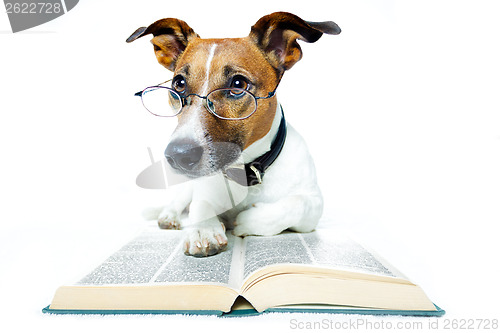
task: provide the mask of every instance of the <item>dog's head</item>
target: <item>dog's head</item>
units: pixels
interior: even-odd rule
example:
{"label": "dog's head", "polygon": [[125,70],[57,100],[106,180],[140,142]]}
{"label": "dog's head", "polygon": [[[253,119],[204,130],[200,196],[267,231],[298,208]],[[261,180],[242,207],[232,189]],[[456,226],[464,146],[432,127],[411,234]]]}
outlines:
{"label": "dog's head", "polygon": [[[191,177],[203,176],[225,168],[235,162],[243,150],[266,135],[270,130],[277,107],[277,100],[273,94],[284,72],[292,67],[303,55],[297,40],[302,40],[310,43],[315,42],[324,34],[339,34],[341,29],[333,22],[307,22],[290,13],[278,12],[263,17],[252,27],[249,36],[242,38],[212,39],[202,39],[183,21],[172,18],[163,19],[155,22],[148,27],[138,28],[126,41],[131,42],[150,33],[155,37],[151,40],[158,63],[173,72],[172,88],[181,96],[190,96],[183,100],[181,112],[177,116],[178,124],[165,151],[165,156],[174,169]],[[211,112],[205,97],[213,91],[222,88],[234,88],[234,98],[238,98],[242,88],[252,95],[263,98],[247,103],[240,102],[237,107],[226,111],[237,117],[250,111],[244,108],[256,108],[255,112],[242,120],[224,119]]]}

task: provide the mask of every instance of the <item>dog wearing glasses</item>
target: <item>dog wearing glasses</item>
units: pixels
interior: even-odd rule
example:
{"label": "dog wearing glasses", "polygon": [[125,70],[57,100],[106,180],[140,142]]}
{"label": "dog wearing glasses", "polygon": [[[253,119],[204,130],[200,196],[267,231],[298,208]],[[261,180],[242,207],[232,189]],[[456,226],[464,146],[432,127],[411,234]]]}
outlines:
{"label": "dog wearing glasses", "polygon": [[[171,201],[153,214],[160,227],[169,229],[186,229],[184,248],[186,254],[200,257],[217,254],[227,248],[226,228],[230,228],[235,236],[258,235],[275,235],[287,229],[298,232],[311,232],[316,226],[323,211],[323,199],[317,184],[314,163],[302,138],[284,119],[284,114],[275,93],[283,73],[301,59],[302,52],[297,40],[314,43],[324,34],[338,35],[341,30],[334,22],[308,22],[290,13],[278,12],[260,18],[251,28],[250,34],[245,38],[202,39],[183,21],[174,18],[160,19],[149,26],[137,29],[126,41],[131,42],[145,35],[153,34],[152,42],[158,62],[173,73],[171,87],[149,87],[140,94],[147,109],[156,114],[146,103],[148,97],[161,92],[167,97],[162,100],[168,113],[156,115],[177,116],[178,124],[165,150],[165,157],[169,165],[177,172],[194,180],[178,186]],[[228,189],[245,195],[237,200],[231,195],[232,206],[226,209],[220,205],[227,197]],[[187,211],[189,217],[181,218]]]}

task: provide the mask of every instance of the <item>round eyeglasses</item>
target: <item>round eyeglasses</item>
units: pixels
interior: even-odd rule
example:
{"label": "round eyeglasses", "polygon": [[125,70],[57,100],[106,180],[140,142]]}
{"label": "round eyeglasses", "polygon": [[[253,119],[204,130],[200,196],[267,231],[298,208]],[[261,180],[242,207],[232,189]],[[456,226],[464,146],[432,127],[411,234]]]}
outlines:
{"label": "round eyeglasses", "polygon": [[201,96],[197,94],[189,94],[184,96],[180,94],[173,89],[159,85],[148,87],[134,95],[140,96],[145,108],[154,115],[162,117],[174,117],[181,113],[183,107],[192,103],[192,97],[197,97],[204,100],[204,104],[208,111],[218,118],[228,120],[242,120],[251,116],[257,109],[257,100],[271,98],[276,94],[276,89],[268,94],[266,97],[258,97],[246,90],[238,88],[224,88],[216,89],[205,96]]}

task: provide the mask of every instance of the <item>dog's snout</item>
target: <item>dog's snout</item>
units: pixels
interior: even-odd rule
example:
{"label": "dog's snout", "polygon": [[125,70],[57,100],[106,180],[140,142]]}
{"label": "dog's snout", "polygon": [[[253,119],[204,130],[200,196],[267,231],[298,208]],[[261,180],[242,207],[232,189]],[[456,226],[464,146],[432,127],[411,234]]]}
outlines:
{"label": "dog's snout", "polygon": [[191,171],[200,161],[203,154],[203,148],[195,143],[194,141],[186,140],[175,140],[177,141],[170,142],[165,151],[165,156],[169,164],[175,169],[182,171]]}

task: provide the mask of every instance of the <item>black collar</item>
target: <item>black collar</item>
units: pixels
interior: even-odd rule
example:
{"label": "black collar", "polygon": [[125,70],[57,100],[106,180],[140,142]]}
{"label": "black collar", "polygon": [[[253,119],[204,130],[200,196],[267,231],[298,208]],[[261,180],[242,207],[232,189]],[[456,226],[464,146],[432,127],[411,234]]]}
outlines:
{"label": "black collar", "polygon": [[284,145],[287,133],[286,122],[282,108],[280,106],[282,115],[278,131],[269,151],[255,159],[255,160],[244,165],[245,175],[242,174],[243,169],[234,168],[230,168],[225,171],[226,176],[240,184],[246,186],[251,186],[261,184],[266,171],[278,157]]}

